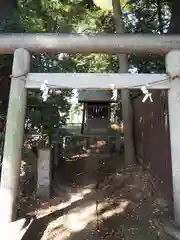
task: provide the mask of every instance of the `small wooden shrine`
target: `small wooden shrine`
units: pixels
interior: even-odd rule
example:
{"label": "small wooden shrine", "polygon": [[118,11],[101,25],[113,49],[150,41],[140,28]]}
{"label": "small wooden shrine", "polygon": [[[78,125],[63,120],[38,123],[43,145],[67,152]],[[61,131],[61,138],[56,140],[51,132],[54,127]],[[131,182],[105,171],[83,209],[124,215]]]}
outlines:
{"label": "small wooden shrine", "polygon": [[82,124],[81,133],[85,135],[95,135],[93,136],[109,135],[110,127],[111,106],[112,100],[112,92],[111,90],[107,91],[103,90],[81,90],[79,93],[79,98],[78,102],[83,103],[83,117]]}

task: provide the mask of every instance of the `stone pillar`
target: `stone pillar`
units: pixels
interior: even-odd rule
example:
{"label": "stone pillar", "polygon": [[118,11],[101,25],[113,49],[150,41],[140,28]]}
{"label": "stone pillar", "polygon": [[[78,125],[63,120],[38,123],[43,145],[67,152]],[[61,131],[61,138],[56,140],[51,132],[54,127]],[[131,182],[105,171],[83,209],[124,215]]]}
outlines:
{"label": "stone pillar", "polygon": [[175,50],[177,51],[172,51],[167,54],[166,59],[166,70],[170,77],[171,77],[170,84],[170,88],[168,94],[169,113],[170,131],[171,152],[172,166],[173,189],[174,207],[174,215],[176,223],[180,226],[180,50]]}
{"label": "stone pillar", "polygon": [[27,75],[30,69],[30,63],[31,55],[27,50],[23,49],[17,49],[14,53],[14,57],[13,64],[11,85],[9,99],[8,111],[7,118],[5,139],[3,159],[2,168],[1,178],[0,197],[0,223],[4,224],[13,221],[16,216],[16,200],[18,192],[18,188],[20,173],[20,166],[22,154],[22,150],[24,130],[24,123],[26,108],[26,83]]}
{"label": "stone pillar", "polygon": [[37,190],[37,195],[42,198],[46,198],[46,199],[50,197],[51,191],[51,154],[51,149],[49,148],[45,148],[43,149],[39,149],[37,169]]}

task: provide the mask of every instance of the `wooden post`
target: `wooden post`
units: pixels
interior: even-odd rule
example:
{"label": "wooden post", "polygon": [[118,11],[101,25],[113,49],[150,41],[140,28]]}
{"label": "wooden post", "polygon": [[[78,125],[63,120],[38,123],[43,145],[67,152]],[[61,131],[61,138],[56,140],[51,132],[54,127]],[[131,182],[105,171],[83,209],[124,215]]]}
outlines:
{"label": "wooden post", "polygon": [[8,111],[6,129],[4,151],[2,169],[1,179],[0,194],[0,223],[7,223],[12,221],[15,215],[15,201],[17,196],[19,179],[20,173],[20,165],[21,159],[23,138],[24,128],[25,110],[26,106],[26,77],[29,71],[30,67],[30,55],[28,51],[24,49],[17,49],[14,54],[13,66],[12,73],[12,78],[10,91]]}
{"label": "wooden post", "polygon": [[[124,125],[124,135],[125,155],[125,163],[128,164],[133,164],[135,160],[135,154],[133,136],[132,128],[133,124],[132,119],[132,109],[130,100],[129,95],[129,90],[127,89],[122,89],[121,92],[122,113],[122,118]],[[114,16],[116,28],[116,33],[121,34],[125,33],[124,32],[124,24],[122,16],[122,12],[120,2],[119,0],[112,0],[112,3],[114,12]],[[119,73],[124,73],[128,72],[128,62],[127,55],[123,54],[118,55],[119,65]],[[121,144],[121,140],[119,135],[119,144],[118,142],[119,148]]]}
{"label": "wooden post", "polygon": [[176,223],[180,226],[180,50],[176,50],[178,51],[173,51],[168,53],[166,57],[166,69],[167,73],[172,77],[177,76],[179,76],[171,80],[170,87],[168,95],[169,110],[170,130],[171,151],[172,167],[173,187],[174,209],[174,215]]}

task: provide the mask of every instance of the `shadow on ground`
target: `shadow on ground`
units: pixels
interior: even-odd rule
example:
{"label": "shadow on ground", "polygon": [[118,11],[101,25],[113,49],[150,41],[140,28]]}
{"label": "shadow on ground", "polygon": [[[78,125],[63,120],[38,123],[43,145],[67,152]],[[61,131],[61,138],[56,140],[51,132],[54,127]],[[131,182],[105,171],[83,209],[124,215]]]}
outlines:
{"label": "shadow on ground", "polygon": [[[99,147],[96,146],[85,153],[73,156],[56,172],[53,188],[54,197],[48,201],[41,202],[27,209],[27,214],[36,217],[36,219],[24,238],[24,240],[28,240],[32,239],[37,240],[49,240],[53,239],[58,240],[77,240],[81,239],[94,240],[98,239],[113,240],[118,239],[135,240],[148,239],[152,240],[159,239],[161,232],[161,221],[171,215],[171,204],[167,201],[163,194],[158,191],[156,182],[150,174],[137,165],[126,167],[124,165],[123,155],[111,154],[106,153]],[[164,237],[161,239],[170,239]]]}

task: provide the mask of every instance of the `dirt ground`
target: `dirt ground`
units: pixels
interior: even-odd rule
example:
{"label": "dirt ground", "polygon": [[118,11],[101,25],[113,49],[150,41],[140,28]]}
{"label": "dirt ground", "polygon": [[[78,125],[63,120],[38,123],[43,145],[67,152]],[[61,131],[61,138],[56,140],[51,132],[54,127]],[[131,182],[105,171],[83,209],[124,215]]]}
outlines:
{"label": "dirt ground", "polygon": [[[139,165],[134,165],[127,167],[124,166],[124,162],[123,155],[106,153],[97,146],[91,146],[91,149],[81,154],[70,157],[56,174],[52,189],[54,197],[47,201],[39,201],[33,196],[31,196],[31,204],[27,204],[27,199],[25,204],[20,203],[20,212],[19,216],[27,215],[36,217],[32,225],[24,239],[43,240],[86,240],[97,240],[101,239],[108,240],[114,240],[119,239],[132,240],[136,239],[141,240],[170,239],[162,231],[161,223],[172,215],[172,207],[171,202],[167,201],[166,197],[158,190],[157,183],[153,177]],[[28,190],[32,193],[32,189]],[[33,183],[33,178],[30,178]],[[30,193],[23,193],[26,195]]]}

